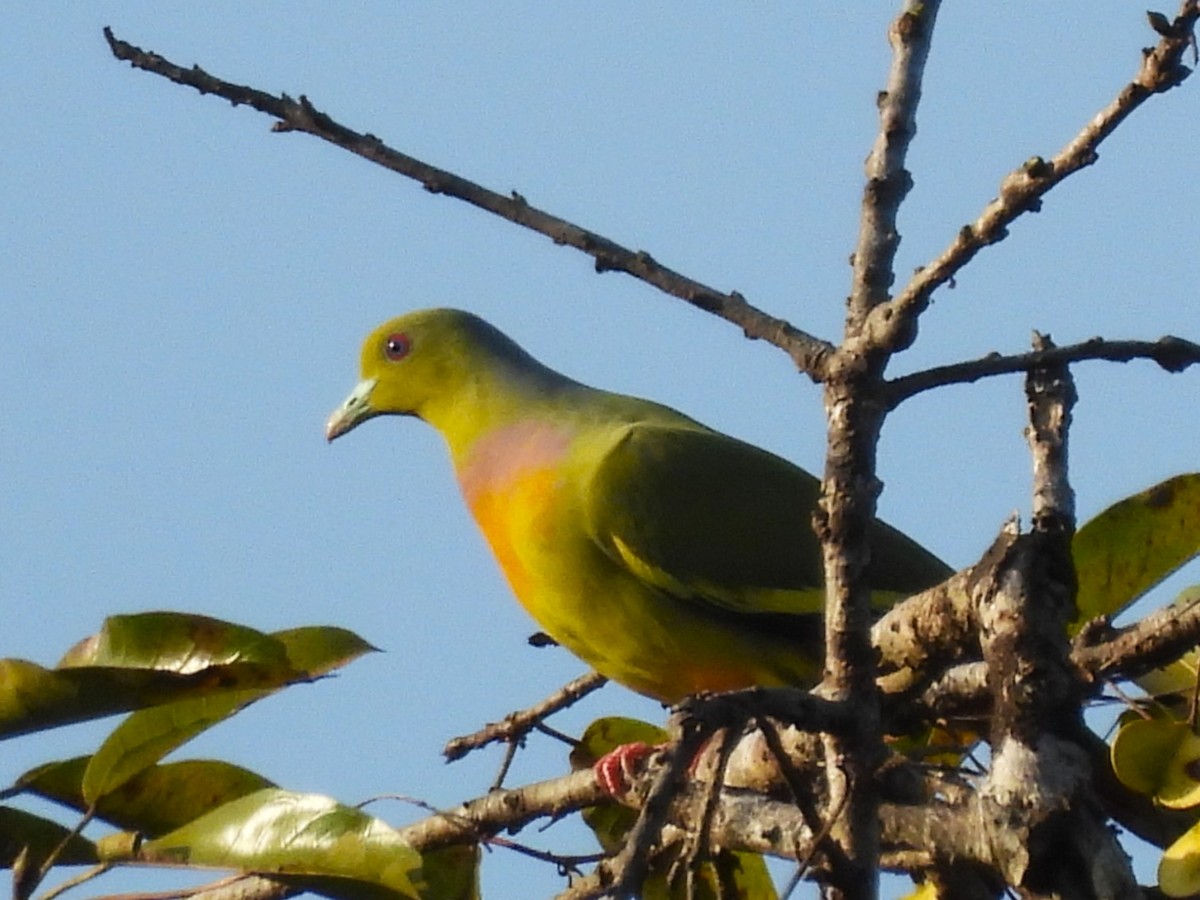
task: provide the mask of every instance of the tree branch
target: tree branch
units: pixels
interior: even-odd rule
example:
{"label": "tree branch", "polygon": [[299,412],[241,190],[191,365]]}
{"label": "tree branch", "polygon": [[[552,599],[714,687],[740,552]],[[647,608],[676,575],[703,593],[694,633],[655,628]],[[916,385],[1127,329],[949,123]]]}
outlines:
{"label": "tree branch", "polygon": [[1073,664],[1096,686],[1117,678],[1134,679],[1154,669],[1168,665],[1200,643],[1200,599],[1186,603],[1170,605],[1154,611],[1130,626],[1109,633],[1098,643],[1097,627],[1085,629],[1075,640],[1072,655]]}
{"label": "tree branch", "polygon": [[548,697],[526,709],[510,713],[501,722],[491,723],[471,734],[456,737],[448,741],[442,752],[448,762],[456,761],[471,752],[494,742],[502,741],[511,743],[523,740],[529,732],[551,715],[572,705],[583,697],[604,686],[607,682],[606,678],[594,672],[588,672],[570,682]]}
{"label": "tree branch", "polygon": [[1011,355],[993,353],[979,359],[927,369],[891,380],[886,385],[887,402],[891,409],[918,393],[952,384],[972,383],[987,377],[1025,372],[1038,367],[1091,360],[1127,362],[1137,359],[1149,359],[1168,372],[1179,373],[1200,362],[1200,345],[1178,337],[1167,335],[1155,341],[1111,340],[1095,337],[1077,344]]}
{"label": "tree branch", "polygon": [[893,278],[893,261],[899,239],[895,226],[897,210],[912,184],[904,162],[914,133],[923,72],[939,5],[938,0],[907,0],[888,31],[893,57],[885,92],[879,96],[880,130],[866,162],[866,178],[843,342],[827,363],[824,398],[828,431],[823,490],[814,524],[822,543],[826,593],[826,640],[825,677],[821,688],[835,699],[853,702],[860,720],[854,735],[828,734],[825,739],[825,767],[830,835],[841,850],[832,856],[827,886],[832,900],[868,900],[877,896],[879,852],[878,794],[873,785],[876,772],[886,756],[874,656],[870,641],[871,611],[866,572],[870,557],[869,532],[881,486],[876,476],[877,444],[886,408],[880,401],[883,371],[892,348],[872,340],[863,329],[873,308],[885,300]]}
{"label": "tree branch", "polygon": [[895,299],[873,310],[869,328],[880,336],[878,340],[887,346],[906,346],[912,340],[910,320],[914,312],[924,311],[934,290],[954,277],[980,250],[1007,237],[1007,227],[1023,213],[1040,210],[1042,197],[1067,177],[1098,160],[1097,148],[1127,117],[1152,95],[1164,92],[1184,81],[1192,72],[1181,62],[1189,47],[1194,47],[1193,29],[1200,14],[1200,0],[1183,0],[1178,15],[1156,46],[1145,51],[1138,71],[1112,102],[1093,117],[1076,136],[1050,160],[1033,157],[1002,180],[999,197],[991,201],[973,223],[964,226],[943,253],[919,271]]}
{"label": "tree branch", "polygon": [[197,66],[186,69],[153,52],[149,52],[118,39],[107,26],[103,31],[114,56],[138,68],[199,91],[223,97],[235,105],[246,105],[279,119],[272,129],[277,132],[302,132],[316,136],[387,169],[420,182],[428,192],[451,196],[553,239],[554,243],[573,247],[594,258],[596,272],[621,271],[740,327],[747,338],[764,340],[787,352],[797,366],[814,380],[820,380],[832,345],[754,307],[738,291],[722,292],[660,264],[645,251],[633,251],[601,235],[530,205],[520,193],[502,194],[390,148],[374,135],[356,132],[316,109],[303,94],[298,101],[218,79]]}
{"label": "tree branch", "polygon": [[899,238],[896,228],[896,219],[900,205],[912,187],[912,178],[905,168],[907,150],[916,133],[916,111],[920,100],[922,79],[940,2],[908,3],[889,28],[889,39],[894,53],[886,87],[879,95],[880,128],[866,164],[867,183],[864,190],[857,247],[854,251],[850,318],[852,330],[857,330],[871,308],[885,301],[894,278],[893,265]]}

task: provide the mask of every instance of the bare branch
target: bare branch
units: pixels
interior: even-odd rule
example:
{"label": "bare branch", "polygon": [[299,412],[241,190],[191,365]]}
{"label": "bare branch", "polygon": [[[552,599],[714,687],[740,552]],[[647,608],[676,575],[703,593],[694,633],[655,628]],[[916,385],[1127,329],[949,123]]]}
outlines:
{"label": "bare branch", "polygon": [[421,820],[398,830],[405,841],[421,851],[483,839],[501,830],[517,830],[537,818],[546,817],[554,818],[610,799],[598,783],[592,770],[583,770],[560,778],[529,784],[516,789],[494,791],[451,810]]}
{"label": "bare branch", "polygon": [[[1150,671],[1170,664],[1200,644],[1200,600],[1157,610],[1125,628],[1113,629],[1104,620],[1098,620],[1082,630],[1073,642],[1070,660],[1083,684],[1089,686],[1091,695],[1097,695],[1105,684],[1117,680],[1135,679]],[[985,717],[989,712],[987,665],[980,660],[953,666],[937,677],[921,695],[917,705],[931,718]]]}
{"label": "bare branch", "polygon": [[893,280],[893,261],[900,240],[896,228],[896,218],[900,205],[912,186],[912,178],[905,168],[907,150],[916,133],[916,111],[920,100],[922,78],[940,2],[909,2],[890,27],[889,40],[894,51],[886,88],[879,95],[880,128],[866,165],[867,182],[864,192],[858,240],[853,259],[853,275],[850,312],[851,330],[855,330],[871,308],[885,301]]}
{"label": "bare branch", "polygon": [[1037,367],[1092,360],[1126,362],[1138,359],[1149,359],[1168,372],[1179,373],[1200,362],[1200,345],[1178,337],[1167,335],[1155,341],[1111,340],[1095,337],[1077,344],[1014,355],[990,354],[979,359],[927,369],[891,380],[886,387],[889,408],[894,408],[907,399],[921,392],[951,384],[972,383],[987,377],[1025,372]]}
{"label": "bare branch", "polygon": [[1148,98],[1181,84],[1191,73],[1181,60],[1194,43],[1193,31],[1200,14],[1200,0],[1183,0],[1179,14],[1155,47],[1145,51],[1138,71],[1112,102],[1093,117],[1076,136],[1050,160],[1033,157],[1002,180],[999,197],[987,205],[975,222],[964,226],[943,253],[919,271],[895,299],[873,310],[869,327],[884,345],[902,347],[912,342],[911,321],[913,314],[924,310],[934,290],[949,281],[980,250],[1007,237],[1007,227],[1024,212],[1040,210],[1042,197],[1067,177],[1098,160],[1097,148],[1122,122]]}
{"label": "bare branch", "polygon": [[[1027,429],[1033,463],[1033,491],[1032,514],[1034,532],[1047,535],[1059,545],[1053,549],[1070,561],[1070,540],[1075,528],[1075,496],[1068,479],[1068,437],[1074,405],[1078,398],[1069,369],[1064,363],[1054,363],[1033,368],[1025,383],[1030,412],[1030,423]],[[1073,566],[1070,577],[1062,582],[1071,591],[1071,596],[1060,612],[1062,634],[1075,616]],[[1034,352],[1052,351],[1054,345],[1050,337],[1034,333]],[[1053,572],[1051,578],[1063,573]]]}
{"label": "bare branch", "polygon": [[1074,645],[1072,659],[1077,668],[1093,683],[1100,684],[1116,678],[1131,679],[1176,661],[1182,654],[1200,645],[1200,599],[1183,604],[1166,606],[1149,614],[1134,624],[1106,635],[1102,641],[1097,642],[1098,628],[1092,627],[1081,632]]}
{"label": "bare branch", "polygon": [[206,885],[168,891],[126,893],[97,896],[92,900],[282,900],[305,892],[305,887],[257,874],[239,874],[226,877]]}
{"label": "bare branch", "polygon": [[884,756],[880,700],[870,639],[870,590],[865,577],[870,554],[868,535],[880,486],[875,474],[878,439],[886,409],[879,401],[884,367],[893,347],[873,341],[865,328],[873,308],[884,301],[893,279],[893,261],[899,239],[895,225],[899,206],[912,184],[904,163],[913,135],[924,67],[939,6],[938,0],[907,0],[888,33],[894,55],[885,91],[879,96],[880,130],[866,162],[866,179],[843,342],[827,363],[824,398],[828,429],[823,491],[814,523],[822,544],[826,592],[826,644],[824,689],[835,699],[854,702],[860,724],[854,735],[829,734],[824,741],[829,810],[838,810],[829,834],[841,851],[832,857],[827,889],[832,900],[868,899],[877,896],[879,852],[878,794],[870,787]]}
{"label": "bare branch", "polygon": [[539,724],[551,715],[573,704],[606,684],[607,679],[595,672],[588,672],[570,682],[548,697],[527,709],[511,713],[499,722],[489,724],[474,733],[453,738],[444,746],[443,753],[448,762],[456,761],[472,751],[497,741],[519,742]]}
{"label": "bare branch", "polygon": [[279,119],[272,130],[279,132],[302,132],[316,136],[387,169],[420,182],[428,192],[457,198],[552,239],[557,244],[573,247],[595,258],[596,272],[621,271],[738,326],[748,338],[765,340],[787,352],[799,369],[819,381],[832,345],[754,307],[738,291],[722,292],[658,263],[648,252],[631,250],[601,235],[530,205],[517,191],[504,195],[390,148],[374,135],[356,132],[316,109],[303,94],[298,101],[218,79],[197,66],[186,69],[153,52],[146,51],[116,38],[108,27],[103,30],[114,56],[144,70],[205,93],[221,96],[235,105],[246,105]]}

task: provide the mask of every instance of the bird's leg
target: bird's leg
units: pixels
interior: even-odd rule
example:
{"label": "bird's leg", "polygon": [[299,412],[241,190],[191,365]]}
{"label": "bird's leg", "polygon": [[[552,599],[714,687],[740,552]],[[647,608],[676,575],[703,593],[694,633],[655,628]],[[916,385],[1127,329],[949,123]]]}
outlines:
{"label": "bird's leg", "polygon": [[602,756],[593,764],[593,771],[600,786],[609,796],[619,801],[626,797],[632,788],[634,780],[643,770],[648,759],[657,751],[664,748],[666,744],[652,745],[640,741],[620,745]]}
{"label": "bird's leg", "polygon": [[[636,778],[642,773],[649,758],[658,752],[667,750],[671,744],[665,742],[653,745],[638,741],[620,745],[602,756],[593,765],[593,771],[602,789],[615,800],[621,801],[628,795]],[[696,775],[706,757],[706,751],[712,749],[711,736],[702,741],[699,748],[692,755],[686,769],[686,774],[691,777]],[[723,771],[724,763],[717,763],[718,767]]]}

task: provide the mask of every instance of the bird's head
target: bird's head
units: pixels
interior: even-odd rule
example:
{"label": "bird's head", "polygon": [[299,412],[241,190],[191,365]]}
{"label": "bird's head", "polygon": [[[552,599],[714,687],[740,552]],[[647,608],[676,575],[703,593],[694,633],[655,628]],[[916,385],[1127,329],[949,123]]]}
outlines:
{"label": "bird's head", "polygon": [[430,309],[413,312],[386,322],[367,335],[361,353],[360,380],[345,401],[332,414],[326,423],[326,437],[330,442],[370,418],[381,415],[414,415],[441,427],[446,416],[438,415],[464,403],[471,397],[479,394],[481,386],[496,379],[501,372],[539,366],[522,349],[499,331],[472,313],[451,309]]}

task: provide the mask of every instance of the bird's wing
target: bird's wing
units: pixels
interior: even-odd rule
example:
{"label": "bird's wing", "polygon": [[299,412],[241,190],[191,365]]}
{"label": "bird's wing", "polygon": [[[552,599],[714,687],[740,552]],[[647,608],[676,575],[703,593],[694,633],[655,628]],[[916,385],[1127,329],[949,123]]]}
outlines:
{"label": "bird's wing", "polygon": [[820,489],[816,479],[780,458],[751,445],[699,427],[637,424],[628,426],[598,462],[587,484],[584,502],[590,535],[606,552],[642,580],[676,597],[705,602],[741,613],[810,613],[822,608],[820,550],[810,519]]}
{"label": "bird's wing", "polygon": [[[612,557],[644,581],[679,598],[706,603],[737,613],[809,613],[822,611],[824,600],[821,551],[811,523],[820,488],[817,479],[785,460],[739,440],[694,425],[636,424],[628,426],[597,463],[586,485],[584,504],[590,535]],[[939,582],[950,571],[943,563],[897,530],[877,522],[870,576],[873,589],[893,596],[910,594]]]}

